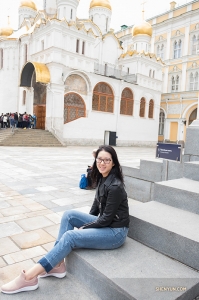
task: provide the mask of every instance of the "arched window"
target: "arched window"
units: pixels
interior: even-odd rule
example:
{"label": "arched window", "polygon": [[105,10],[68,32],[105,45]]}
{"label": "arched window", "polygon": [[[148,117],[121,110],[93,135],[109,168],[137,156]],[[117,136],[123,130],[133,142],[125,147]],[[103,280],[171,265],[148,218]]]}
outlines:
{"label": "arched window", "polygon": [[155,78],[155,70],[153,70],[153,78]]}
{"label": "arched window", "polygon": [[3,67],[3,63],[4,59],[3,56],[4,52],[3,54],[3,50],[4,49],[0,48],[0,69],[4,68]]}
{"label": "arched window", "polygon": [[172,77],[172,81],[171,79],[172,83],[171,86],[172,86],[171,90],[174,91],[175,91],[175,80],[173,75]]}
{"label": "arched window", "polygon": [[151,99],[149,102],[149,109],[148,114],[148,118],[153,118],[154,110],[154,101]]}
{"label": "arched window", "polygon": [[196,55],[197,54],[198,56],[199,52],[199,34],[196,38],[195,34],[192,39],[192,55]]}
{"label": "arched window", "polygon": [[179,76],[177,75],[175,79],[174,76],[172,76],[171,81],[171,91],[178,91],[179,89]]}
{"label": "arched window", "polygon": [[25,44],[24,47],[24,64],[28,61],[27,57],[28,53],[27,54],[28,49],[27,48],[27,44]]}
{"label": "arched window", "polygon": [[180,39],[177,43],[177,41],[174,42],[174,59],[177,58],[181,57],[181,53],[182,43]]}
{"label": "arched window", "polygon": [[142,97],[140,101],[140,109],[139,116],[141,117],[145,117],[145,105],[146,101],[144,97]]}
{"label": "arched window", "polygon": [[160,57],[160,46],[158,44],[157,51],[157,57]]}
{"label": "arched window", "polygon": [[69,93],[64,96],[64,123],[67,123],[75,120],[79,118],[87,116],[86,115],[86,110],[84,101],[82,98],[82,97],[75,93]]}
{"label": "arched window", "polygon": [[181,57],[181,52],[182,44],[181,40],[179,40],[178,45],[178,58]]}
{"label": "arched window", "polygon": [[196,72],[194,77],[193,73],[190,74],[190,90],[198,90],[198,72]]}
{"label": "arched window", "polygon": [[165,115],[163,111],[160,111],[159,118],[159,128],[158,135],[164,135],[164,129]]}
{"label": "arched window", "polygon": [[26,91],[24,89],[22,99],[22,105],[26,105]]}
{"label": "arched window", "polygon": [[152,75],[152,70],[150,68],[149,73],[149,77],[153,76]]}
{"label": "arched window", "polygon": [[179,76],[177,74],[176,78],[176,82],[175,89],[177,92],[179,89]]}
{"label": "arched window", "polygon": [[177,53],[178,53],[177,49],[178,49],[177,41],[175,41],[174,44],[174,58],[177,58]]}
{"label": "arched window", "polygon": [[194,90],[198,90],[198,72],[196,72],[195,77]]}
{"label": "arched window", "polygon": [[120,110],[120,114],[127,115],[131,115],[132,117],[133,113],[133,108],[134,102],[133,95],[132,91],[128,88],[125,88],[122,93],[121,99]]}
{"label": "arched window", "polygon": [[108,112],[113,113],[114,105],[114,97],[113,92],[111,88],[108,84],[104,82],[99,82],[95,87],[93,93],[92,105],[92,109],[96,111]]}
{"label": "arched window", "polygon": [[164,45],[163,44],[161,45],[162,46],[158,45],[157,50],[157,57],[160,57],[162,60],[164,57]]}

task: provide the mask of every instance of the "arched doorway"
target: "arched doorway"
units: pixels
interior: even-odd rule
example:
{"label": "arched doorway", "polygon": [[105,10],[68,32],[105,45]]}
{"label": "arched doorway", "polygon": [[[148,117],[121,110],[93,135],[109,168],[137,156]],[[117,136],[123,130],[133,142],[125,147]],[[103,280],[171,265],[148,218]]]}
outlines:
{"label": "arched doorway", "polygon": [[[48,68],[45,64],[34,62],[27,62],[23,68],[21,74],[20,83],[20,87],[31,87],[34,89],[33,102],[33,112],[36,114],[37,118],[37,124],[36,128],[39,129],[45,129],[46,109],[46,84],[50,83],[50,73]],[[26,112],[29,113],[31,112]]]}
{"label": "arched doorway", "polygon": [[198,108],[194,109],[192,113],[190,114],[189,118],[188,125],[191,125],[192,122],[197,119],[197,109]]}
{"label": "arched doorway", "polygon": [[45,130],[46,111],[46,85],[42,85],[40,82],[36,82],[36,75],[34,71],[32,79],[32,86],[34,89],[33,107],[33,111],[35,114],[37,118],[36,127],[36,129],[41,129]]}
{"label": "arched doorway", "polygon": [[64,96],[64,124],[75,120],[79,118],[87,116],[86,115],[86,107],[84,101],[82,97],[76,93],[69,93]]}

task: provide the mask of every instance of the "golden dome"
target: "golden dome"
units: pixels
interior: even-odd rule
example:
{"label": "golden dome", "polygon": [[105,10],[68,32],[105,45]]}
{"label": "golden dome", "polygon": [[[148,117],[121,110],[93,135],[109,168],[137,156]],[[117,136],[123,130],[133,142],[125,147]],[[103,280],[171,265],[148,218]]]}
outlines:
{"label": "golden dome", "polygon": [[30,8],[34,10],[37,10],[37,8],[34,2],[32,1],[27,0],[25,1],[21,1],[20,7],[26,7]]}
{"label": "golden dome", "polygon": [[111,6],[109,0],[92,0],[90,4],[90,8],[97,7],[103,7],[107,8],[111,10]]}
{"label": "golden dome", "polygon": [[134,36],[142,34],[143,36],[144,34],[147,35],[152,36],[152,26],[147,22],[143,20],[141,23],[134,25],[133,29],[132,30],[132,35]]}
{"label": "golden dome", "polygon": [[5,36],[5,37],[9,36],[13,33],[13,29],[9,26],[2,28],[0,28],[0,36]]}

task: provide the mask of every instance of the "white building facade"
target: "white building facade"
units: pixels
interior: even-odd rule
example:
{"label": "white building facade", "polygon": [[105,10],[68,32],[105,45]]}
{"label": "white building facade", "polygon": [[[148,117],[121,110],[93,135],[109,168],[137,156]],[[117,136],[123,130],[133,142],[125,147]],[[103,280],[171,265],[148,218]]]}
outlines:
{"label": "white building facade", "polygon": [[76,15],[79,0],[53,0],[44,2],[44,11],[38,11],[33,1],[22,1],[19,10],[19,29],[14,32],[9,26],[0,30],[0,107],[2,113],[17,111],[21,113],[25,111],[31,114],[35,112],[38,118],[37,127],[50,131],[66,145],[98,145],[103,143],[121,146],[144,145],[153,146],[157,143],[162,81],[162,61],[154,54],[150,52],[151,44],[152,28],[150,24],[143,21],[142,27],[135,26],[132,38],[132,48],[127,50],[123,46],[110,27],[112,11],[110,2],[106,0],[92,0],[90,4],[89,19],[78,19]]}

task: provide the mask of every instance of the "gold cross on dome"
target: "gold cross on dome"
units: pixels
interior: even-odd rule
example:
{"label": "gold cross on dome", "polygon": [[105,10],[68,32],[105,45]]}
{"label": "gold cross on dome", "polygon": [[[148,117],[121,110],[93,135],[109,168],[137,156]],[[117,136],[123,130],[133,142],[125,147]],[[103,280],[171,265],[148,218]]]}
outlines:
{"label": "gold cross on dome", "polygon": [[144,21],[144,11],[145,13],[144,6],[146,2],[147,4],[147,1],[144,1],[140,4],[143,6],[142,9],[142,18]]}

